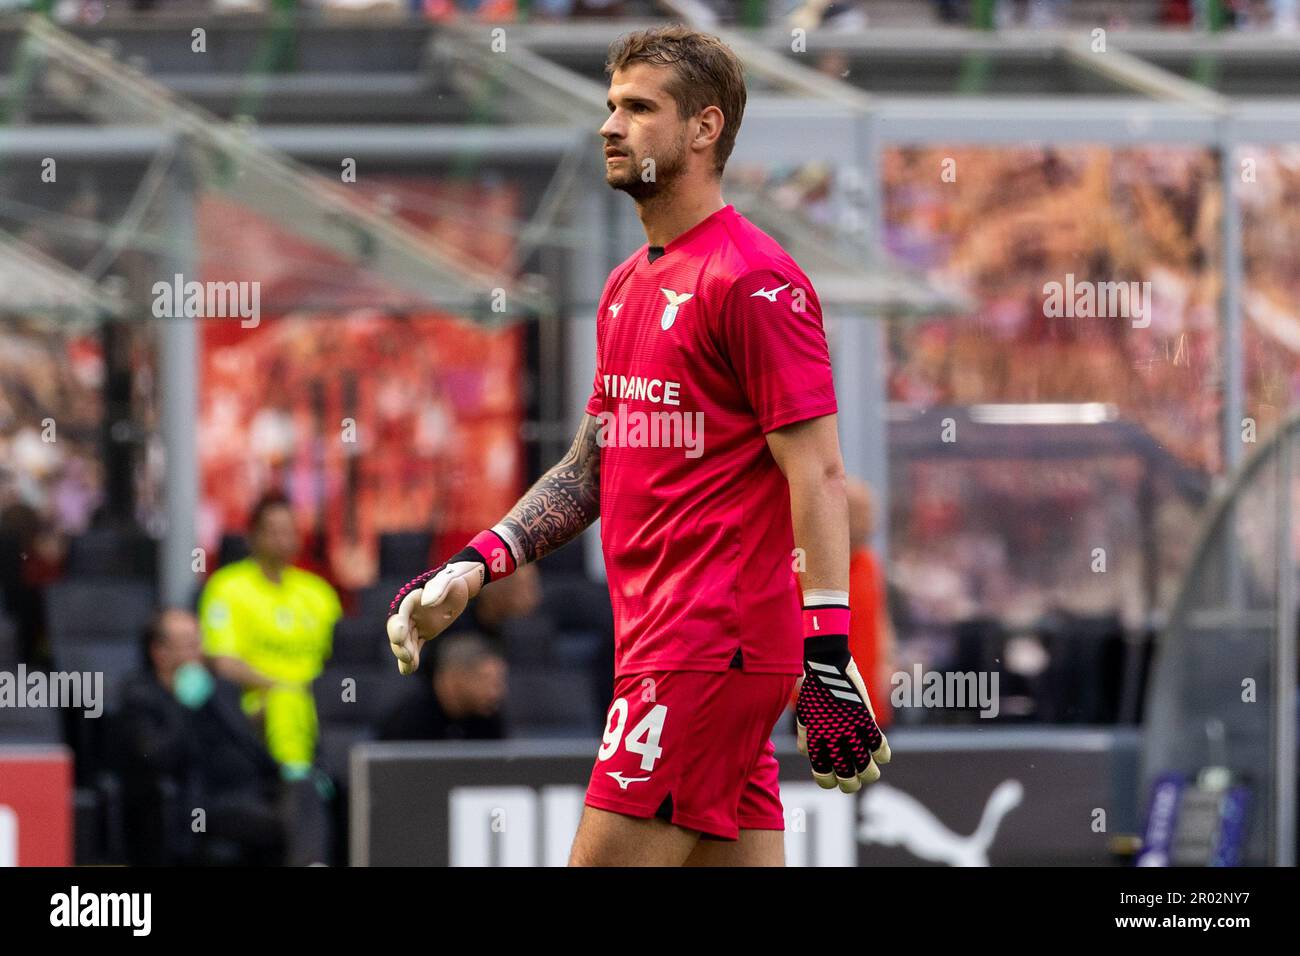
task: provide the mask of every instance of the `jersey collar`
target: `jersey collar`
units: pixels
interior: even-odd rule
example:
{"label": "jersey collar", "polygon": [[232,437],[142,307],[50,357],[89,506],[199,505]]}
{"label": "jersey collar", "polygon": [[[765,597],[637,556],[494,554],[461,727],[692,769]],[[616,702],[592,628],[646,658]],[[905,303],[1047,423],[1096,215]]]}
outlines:
{"label": "jersey collar", "polygon": [[645,247],[644,260],[651,265],[655,265],[662,261],[676,249],[699,235],[712,225],[736,214],[733,204],[728,204],[701,220],[665,245],[663,254],[650,263],[648,254],[649,246]]}

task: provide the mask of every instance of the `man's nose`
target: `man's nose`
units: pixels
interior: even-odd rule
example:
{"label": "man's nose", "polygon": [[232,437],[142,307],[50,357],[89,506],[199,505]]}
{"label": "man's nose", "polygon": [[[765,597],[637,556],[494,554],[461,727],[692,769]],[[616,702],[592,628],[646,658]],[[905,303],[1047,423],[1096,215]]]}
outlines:
{"label": "man's nose", "polygon": [[600,129],[599,133],[606,141],[607,145],[612,145],[617,146],[616,139],[622,138],[623,132],[621,125],[621,120],[617,119],[619,114],[617,110],[608,116]]}

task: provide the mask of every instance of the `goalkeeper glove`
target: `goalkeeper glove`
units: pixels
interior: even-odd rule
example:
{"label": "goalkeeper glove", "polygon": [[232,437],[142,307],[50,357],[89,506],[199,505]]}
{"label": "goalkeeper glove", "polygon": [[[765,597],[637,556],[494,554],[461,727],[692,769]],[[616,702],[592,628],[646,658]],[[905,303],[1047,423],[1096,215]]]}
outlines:
{"label": "goalkeeper glove", "polygon": [[441,634],[465,609],[470,599],[476,596],[486,583],[505,577],[516,569],[516,561],[510,548],[495,530],[482,531],[463,549],[437,568],[427,571],[403,585],[390,604],[386,628],[392,652],[397,659],[400,673],[406,676],[418,669],[420,651],[425,643]]}
{"label": "goalkeeper glove", "polygon": [[797,748],[809,757],[815,781],[826,790],[837,787],[849,794],[880,778],[879,766],[890,762],[890,748],[877,724],[867,691],[847,647],[850,616],[846,595],[844,604],[804,606],[804,670],[796,704]]}

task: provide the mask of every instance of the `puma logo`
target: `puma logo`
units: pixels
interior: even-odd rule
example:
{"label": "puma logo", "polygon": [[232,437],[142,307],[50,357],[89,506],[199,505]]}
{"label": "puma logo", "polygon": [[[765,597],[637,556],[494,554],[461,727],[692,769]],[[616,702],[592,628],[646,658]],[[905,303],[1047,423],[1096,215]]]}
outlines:
{"label": "puma logo", "polygon": [[661,292],[666,296],[669,304],[665,307],[660,320],[662,330],[667,331],[674,323],[680,306],[693,297],[694,293],[678,293],[661,286]]}
{"label": "puma logo", "polygon": [[887,846],[904,846],[914,855],[924,860],[944,862],[952,866],[989,866],[987,852],[995,838],[1002,818],[1021,803],[1024,786],[1017,780],[1006,780],[995,787],[987,802],[978,824],[969,837],[952,832],[921,803],[907,793],[883,783],[874,784],[864,795],[861,809],[862,819],[858,832],[859,840]]}

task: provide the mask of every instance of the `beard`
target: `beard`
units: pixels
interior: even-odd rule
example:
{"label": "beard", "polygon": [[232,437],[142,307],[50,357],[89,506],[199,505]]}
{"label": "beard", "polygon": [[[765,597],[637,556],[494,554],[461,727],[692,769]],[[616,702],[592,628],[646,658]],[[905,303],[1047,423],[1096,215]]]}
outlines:
{"label": "beard", "polygon": [[686,164],[686,152],[685,137],[681,136],[674,144],[672,149],[665,155],[654,157],[653,177],[649,179],[643,178],[643,158],[630,150],[626,150],[626,162],[621,168],[607,169],[606,176],[607,184],[612,188],[626,193],[638,202],[643,202],[665,193],[684,171]]}

